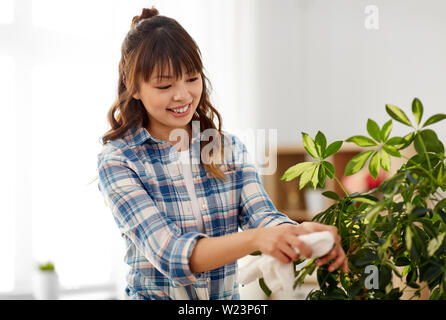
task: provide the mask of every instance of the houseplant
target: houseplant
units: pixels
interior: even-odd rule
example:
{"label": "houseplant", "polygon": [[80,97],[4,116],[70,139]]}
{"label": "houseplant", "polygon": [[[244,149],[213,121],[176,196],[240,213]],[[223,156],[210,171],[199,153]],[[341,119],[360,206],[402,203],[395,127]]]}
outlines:
{"label": "houseplant", "polygon": [[[317,277],[320,289],[310,293],[306,299],[399,299],[408,288],[414,291],[411,298],[420,295],[421,290],[428,287],[430,299],[446,299],[446,253],[445,249],[446,237],[446,200],[440,193],[446,191],[446,175],[444,146],[430,126],[446,118],[446,114],[437,114],[430,117],[422,124],[423,106],[419,99],[415,98],[412,103],[413,123],[403,110],[393,105],[386,105],[386,110],[390,118],[381,128],[375,121],[369,119],[367,123],[368,136],[359,135],[348,138],[345,142],[354,143],[365,150],[350,160],[345,169],[344,175],[349,176],[356,173],[368,163],[368,169],[372,177],[376,179],[381,168],[389,172],[391,165],[391,157],[402,157],[400,151],[412,145],[417,153],[410,158],[406,158],[403,165],[376,188],[364,192],[348,193],[335,172],[335,168],[327,159],[341,148],[344,141],[336,141],[328,145],[325,135],[319,131],[313,140],[307,133],[302,133],[304,148],[314,160],[296,164],[285,171],[280,180],[287,181],[299,178],[299,189],[304,188],[308,183],[313,189],[324,186],[327,178],[334,179],[344,192],[340,195],[332,191],[325,191],[323,195],[334,200],[334,204],[314,217],[314,221],[336,226],[342,238],[341,244],[349,260],[349,271],[346,275],[340,270],[329,273],[327,265],[317,268]],[[310,260],[303,268],[296,272],[295,286],[302,284],[306,276],[312,274],[316,269],[316,261]],[[390,137],[394,120],[408,127],[412,130],[403,137]],[[376,268],[378,282],[371,287],[368,281],[370,265]],[[394,277],[400,278],[403,284],[402,288],[394,286]],[[269,291],[260,279],[261,286],[268,295]],[[299,260],[293,264],[297,265],[303,261]]]}
{"label": "houseplant", "polygon": [[44,264],[38,264],[37,268],[38,267],[33,276],[33,294],[35,299],[40,300],[54,300],[58,299],[59,291],[59,283],[58,276],[55,269],[53,262],[48,262]]}

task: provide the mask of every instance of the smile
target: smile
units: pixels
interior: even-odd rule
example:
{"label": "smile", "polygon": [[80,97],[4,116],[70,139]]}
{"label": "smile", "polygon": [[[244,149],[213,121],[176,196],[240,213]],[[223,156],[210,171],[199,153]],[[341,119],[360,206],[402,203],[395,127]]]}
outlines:
{"label": "smile", "polygon": [[191,107],[191,103],[188,104],[184,106],[168,109],[167,109],[169,113],[176,117],[181,117],[187,115],[190,111]]}

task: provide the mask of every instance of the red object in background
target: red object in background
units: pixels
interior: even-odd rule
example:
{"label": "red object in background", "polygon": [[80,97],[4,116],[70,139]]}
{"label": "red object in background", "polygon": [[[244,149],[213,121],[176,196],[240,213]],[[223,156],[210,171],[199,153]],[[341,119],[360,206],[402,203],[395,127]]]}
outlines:
{"label": "red object in background", "polygon": [[368,190],[376,188],[385,180],[386,176],[386,174],[381,170],[376,180],[368,173],[366,177],[366,181],[368,189]]}

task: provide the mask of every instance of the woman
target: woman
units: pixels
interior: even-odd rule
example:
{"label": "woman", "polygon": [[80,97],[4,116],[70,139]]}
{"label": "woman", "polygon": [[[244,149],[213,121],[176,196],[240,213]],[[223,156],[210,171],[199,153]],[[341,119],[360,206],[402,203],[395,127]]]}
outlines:
{"label": "woman", "polygon": [[[141,15],[133,18],[131,29],[123,42],[119,70],[118,97],[107,115],[111,128],[102,138],[103,150],[98,156],[99,187],[111,209],[127,248],[125,259],[130,268],[127,278],[126,294],[131,299],[239,299],[236,260],[258,250],[287,263],[299,258],[294,248],[298,248],[302,256],[311,256],[311,249],[304,243],[298,240],[297,235],[318,231],[330,230],[335,237],[337,245],[324,257],[319,260],[319,265],[335,260],[330,266],[331,270],[341,267],[347,271],[345,254],[340,246],[336,228],[314,223],[298,224],[277,211],[262,186],[254,166],[246,161],[246,148],[238,138],[221,130],[221,117],[209,100],[208,81],[204,74],[199,49],[187,32],[173,19],[158,15],[158,11],[154,8],[143,10]],[[213,120],[218,118],[218,127]]]}

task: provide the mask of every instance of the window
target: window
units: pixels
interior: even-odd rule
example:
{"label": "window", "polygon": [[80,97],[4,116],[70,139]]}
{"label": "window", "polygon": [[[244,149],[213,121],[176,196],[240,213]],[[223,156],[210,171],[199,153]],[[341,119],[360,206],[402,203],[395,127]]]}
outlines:
{"label": "window", "polygon": [[[224,86],[229,72],[235,72],[225,64],[220,64],[224,57],[220,47],[230,48],[230,43],[222,44],[222,38],[231,39],[232,33],[223,37],[217,32],[208,32],[202,25],[225,25],[215,21],[221,14],[221,8],[233,8],[227,6],[227,0],[211,4],[206,0],[195,1],[187,5],[180,0],[145,1],[91,0],[66,1],[50,0],[28,1],[0,0],[0,89],[2,117],[0,132],[2,139],[0,162],[1,231],[0,236],[0,297],[31,297],[32,276],[37,263],[53,262],[58,273],[63,293],[89,292],[104,289],[122,294],[125,281],[124,245],[110,211],[97,187],[97,180],[89,184],[96,177],[97,155],[101,150],[100,138],[108,128],[106,116],[116,94],[121,43],[130,26],[131,19],[144,7],[155,5],[161,13],[175,18],[185,26],[201,47],[214,89]],[[227,110],[238,110],[230,104],[238,99],[225,88],[230,103],[220,100]]]}
{"label": "window", "polygon": [[2,258],[2,263],[0,263],[0,291],[12,291],[14,284],[14,278],[15,220],[16,204],[17,198],[16,187],[16,175],[17,169],[16,165],[17,151],[16,135],[17,125],[15,102],[15,80],[14,59],[10,56],[4,56],[0,55],[0,89],[0,97],[2,97],[2,118],[5,119],[0,127],[0,137],[2,137],[2,155],[0,158],[0,186],[1,204],[0,217],[2,226],[0,234],[0,255]]}
{"label": "window", "polygon": [[113,2],[107,1],[2,1],[0,5],[0,32],[2,36],[0,50],[0,94],[2,101],[2,125],[0,129],[2,144],[0,182],[2,231],[0,235],[0,252],[2,259],[0,266],[0,291],[3,296],[9,294],[27,297],[32,293],[32,275],[37,263],[51,261],[55,264],[63,292],[99,288],[112,289],[126,276],[118,273],[123,263],[122,247],[118,246],[119,235],[110,212],[97,188],[97,181],[89,184],[96,175],[96,157],[101,148],[100,137],[107,129],[106,114],[114,98],[119,50],[114,44],[123,40],[113,36]]}
{"label": "window", "polygon": [[14,5],[13,0],[2,0],[0,3],[0,24],[9,24],[13,22],[14,12]]}

